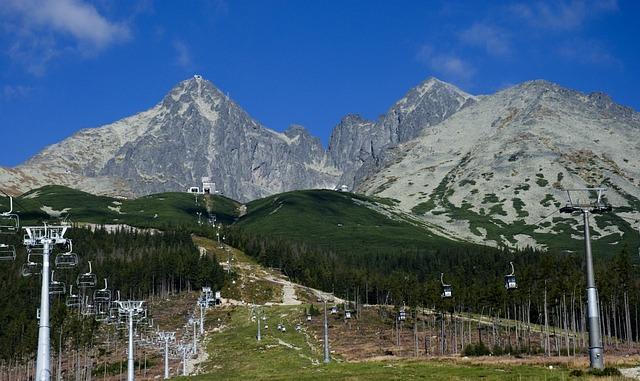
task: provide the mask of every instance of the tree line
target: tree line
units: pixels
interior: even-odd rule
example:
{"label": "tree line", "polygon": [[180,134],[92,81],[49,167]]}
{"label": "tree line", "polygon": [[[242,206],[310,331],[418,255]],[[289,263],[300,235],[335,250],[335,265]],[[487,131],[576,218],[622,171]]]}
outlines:
{"label": "tree line", "polygon": [[[121,299],[150,299],[209,286],[215,289],[221,288],[225,280],[225,273],[214,256],[201,256],[191,239],[190,233],[185,230],[174,230],[163,232],[144,232],[121,229],[111,233],[103,228],[91,229],[74,227],[65,236],[73,241],[73,250],[79,257],[79,265],[76,269],[56,271],[55,278],[66,283],[69,294],[69,285],[74,285],[74,293],[81,294],[75,286],[77,274],[88,272],[88,261],[92,262],[92,269],[98,279],[97,289],[104,287],[103,279],[107,277],[110,290],[120,290]],[[21,267],[26,261],[26,251],[21,242],[21,237],[17,235],[3,235],[2,241],[16,246],[18,256],[15,261],[0,262],[0,358],[4,360],[25,358],[33,354],[37,345],[37,328],[36,311],[39,306],[40,276],[21,277]],[[51,331],[52,348],[57,348],[61,330],[64,344],[76,348],[86,345],[91,341],[98,324],[91,318],[84,318],[65,306],[65,296],[51,296]],[[51,256],[52,268],[55,256],[66,249],[57,247]],[[32,261],[40,258],[32,256]]]}
{"label": "tree line", "polygon": [[[437,311],[474,313],[501,319],[507,318],[544,326],[547,332],[559,330],[578,332],[586,332],[586,282],[584,276],[584,253],[557,253],[530,249],[516,250],[455,243],[382,252],[374,250],[338,251],[247,232],[238,227],[231,227],[227,233],[230,243],[267,266],[279,268],[293,280],[308,286],[331,292],[342,298],[347,298],[356,304],[370,304],[433,308]],[[595,267],[605,345],[618,345],[622,342],[638,341],[640,332],[638,313],[640,289],[638,271],[627,248],[614,253],[595,253]],[[513,262],[518,285],[517,290],[506,290],[503,277],[511,271],[509,262]],[[440,273],[444,273],[444,282],[453,286],[453,299],[442,299],[441,294]],[[561,347],[562,338],[556,338],[556,343],[542,343],[545,351]],[[571,341],[567,338],[563,348]]]}

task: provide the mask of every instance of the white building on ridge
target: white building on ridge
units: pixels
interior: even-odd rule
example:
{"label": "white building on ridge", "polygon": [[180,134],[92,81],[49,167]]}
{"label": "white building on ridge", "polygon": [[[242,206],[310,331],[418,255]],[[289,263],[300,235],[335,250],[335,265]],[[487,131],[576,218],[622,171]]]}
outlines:
{"label": "white building on ridge", "polygon": [[215,182],[212,182],[210,177],[202,177],[202,186],[201,188],[196,186],[192,187],[190,187],[187,191],[188,193],[203,194],[215,194],[219,192],[217,192]]}

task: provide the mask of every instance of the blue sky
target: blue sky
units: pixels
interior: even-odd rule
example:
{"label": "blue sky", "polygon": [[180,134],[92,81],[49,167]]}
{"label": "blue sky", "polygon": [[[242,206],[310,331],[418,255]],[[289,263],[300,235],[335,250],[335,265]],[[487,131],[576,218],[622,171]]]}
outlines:
{"label": "blue sky", "polygon": [[489,93],[529,79],[545,79],[586,92],[605,91],[616,101],[640,111],[640,42],[640,1],[593,0],[487,2],[473,1],[253,1],[235,0],[199,1],[161,1],[0,0],[0,166],[13,166],[80,129],[106,124],[152,107],[178,82],[197,73],[212,81],[267,127],[281,131],[293,123],[302,124],[326,143],[332,129],[346,113],[357,113],[372,119],[385,112],[404,92],[433,75],[474,94]]}

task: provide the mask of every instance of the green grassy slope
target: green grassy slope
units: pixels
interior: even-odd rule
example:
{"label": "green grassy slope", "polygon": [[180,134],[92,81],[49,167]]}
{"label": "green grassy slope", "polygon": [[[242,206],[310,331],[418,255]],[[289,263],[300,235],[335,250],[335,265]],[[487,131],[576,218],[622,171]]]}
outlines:
{"label": "green grassy slope", "polygon": [[[98,196],[77,190],[61,186],[47,186],[27,192],[14,200],[14,209],[20,216],[22,224],[37,223],[44,220],[57,219],[42,209],[49,209],[69,215],[69,219],[74,222],[85,222],[103,224],[125,224],[141,227],[156,227],[197,224],[198,219],[197,212],[201,212],[205,223],[207,215],[204,197],[199,196],[197,205],[194,196],[186,193],[164,193],[151,195],[135,199],[120,199],[103,196]],[[237,214],[236,210],[239,204],[233,200],[220,196],[210,196],[209,201],[213,212],[222,223],[230,223],[234,221]],[[0,210],[6,210],[8,203],[7,198],[0,198]]]}
{"label": "green grassy slope", "polygon": [[335,250],[365,251],[374,249],[380,251],[417,248],[426,245],[443,245],[452,242],[407,221],[402,217],[380,212],[375,207],[390,201],[383,199],[375,199],[349,193],[344,193],[326,190],[310,190],[283,193],[251,202],[247,206],[247,214],[239,219],[236,224],[246,232],[253,233]]}
{"label": "green grassy slope", "polygon": [[[465,364],[455,363],[451,361],[399,360],[347,362],[335,357],[330,364],[322,364],[322,342],[305,326],[304,315],[304,307],[274,306],[262,308],[270,329],[262,329],[262,341],[258,342],[255,338],[257,325],[249,319],[249,311],[243,307],[234,307],[231,311],[219,309],[208,312],[207,323],[216,323],[223,328],[211,336],[207,346],[208,358],[204,364],[204,374],[192,377],[179,377],[180,380],[371,380],[495,380],[565,380],[569,378],[569,369],[556,366],[553,370],[539,366],[532,366],[497,363],[484,365]],[[283,333],[275,329],[276,323],[283,323],[288,329]],[[293,328],[296,323],[301,324],[302,330],[299,334]],[[577,376],[576,380],[589,379]]]}

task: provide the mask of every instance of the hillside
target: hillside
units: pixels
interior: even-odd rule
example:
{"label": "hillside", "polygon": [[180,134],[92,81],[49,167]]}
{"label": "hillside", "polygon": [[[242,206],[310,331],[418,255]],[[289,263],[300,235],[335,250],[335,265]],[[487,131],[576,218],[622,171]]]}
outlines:
{"label": "hillside", "polygon": [[427,222],[438,225],[455,237],[484,244],[569,250],[582,246],[581,221],[576,218],[558,214],[558,209],[566,203],[566,196],[560,189],[600,186],[608,188],[607,201],[613,205],[615,213],[595,217],[593,236],[595,242],[605,251],[627,244],[635,251],[639,242],[638,224],[640,220],[640,159],[637,154],[640,131],[640,113],[616,104],[603,93],[584,94],[544,81],[531,81],[482,98],[439,124],[423,130],[420,136],[400,146],[398,158],[378,173],[368,178],[358,190],[369,195],[399,199],[399,208]]}
{"label": "hillside", "polygon": [[383,252],[405,250],[427,246],[431,247],[451,244],[451,241],[426,229],[422,223],[417,223],[403,214],[394,211],[395,201],[376,197],[368,197],[355,194],[325,190],[309,190],[283,193],[247,203],[247,214],[243,216],[235,224],[245,232],[339,252],[367,252],[376,251]]}
{"label": "hillside", "polygon": [[[161,193],[133,199],[124,199],[93,195],[85,192],[62,186],[52,186],[43,187],[26,193],[14,199],[14,211],[18,213],[23,224],[34,223],[43,220],[59,220],[61,216],[68,217],[70,221],[78,223],[111,224],[124,224],[139,227],[156,227],[185,225],[194,227],[198,222],[198,212],[202,213],[202,222],[207,223],[207,207],[202,196],[198,197],[197,204],[194,195],[185,193]],[[212,195],[210,199],[211,213],[216,215],[217,221],[230,224],[236,218],[238,203],[224,196]],[[7,206],[7,198],[0,198],[0,204],[4,210]]]}

